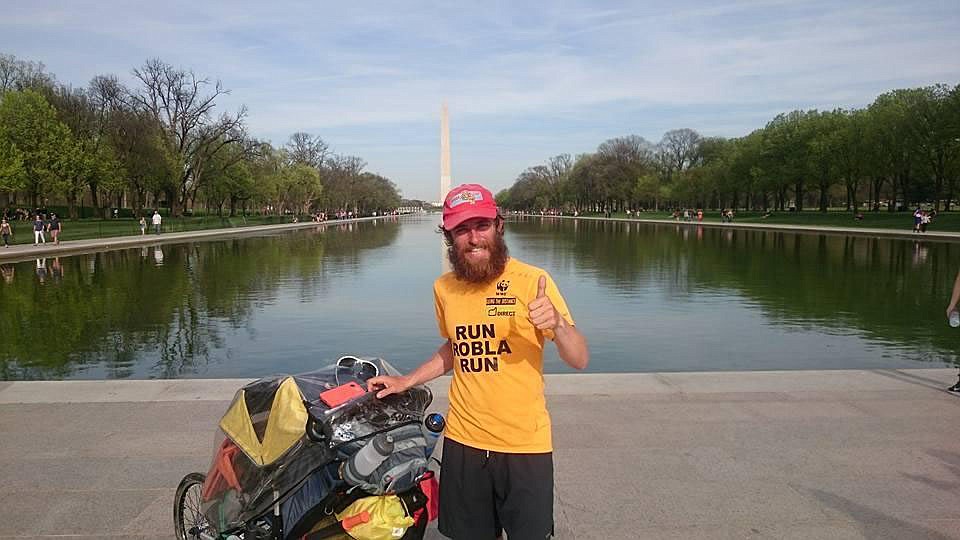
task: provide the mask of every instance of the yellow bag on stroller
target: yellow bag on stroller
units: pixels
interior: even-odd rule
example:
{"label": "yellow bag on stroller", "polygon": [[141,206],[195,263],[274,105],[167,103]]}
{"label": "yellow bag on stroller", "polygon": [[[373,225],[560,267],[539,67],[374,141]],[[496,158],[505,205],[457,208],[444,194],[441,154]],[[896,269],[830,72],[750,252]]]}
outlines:
{"label": "yellow bag on stroller", "polygon": [[[336,514],[337,518],[343,522],[347,533],[356,540],[395,540],[403,537],[407,529],[414,525],[415,521],[412,517],[408,516],[401,499],[395,495],[365,497],[357,500],[341,512]],[[352,519],[357,523],[347,530],[347,525]]]}

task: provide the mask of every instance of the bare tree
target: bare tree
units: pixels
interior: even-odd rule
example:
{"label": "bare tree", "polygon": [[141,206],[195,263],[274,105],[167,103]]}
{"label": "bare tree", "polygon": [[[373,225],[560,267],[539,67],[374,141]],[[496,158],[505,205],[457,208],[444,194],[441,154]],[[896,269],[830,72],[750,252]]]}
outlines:
{"label": "bare tree", "polygon": [[8,91],[17,91],[27,89],[34,89],[48,93],[55,85],[55,77],[45,71],[45,65],[41,63],[21,60],[12,55],[0,54],[0,93]]}
{"label": "bare tree", "polygon": [[193,72],[175,68],[157,59],[152,59],[133,71],[134,76],[143,84],[143,88],[132,96],[135,102],[152,114],[162,127],[167,151],[174,160],[178,174],[168,194],[172,215],[179,216],[185,207],[194,200],[202,181],[204,168],[214,155],[233,143],[246,139],[243,122],[247,109],[243,107],[233,115],[224,113],[215,117],[216,97],[229,93],[218,80],[214,84],[205,78],[198,78]]}
{"label": "bare tree", "polygon": [[699,163],[699,149],[702,138],[696,131],[686,128],[669,131],[665,133],[660,143],[659,148],[663,156],[663,162],[671,171],[682,172]]}
{"label": "bare tree", "polygon": [[291,162],[295,164],[305,164],[313,167],[319,170],[323,167],[331,153],[328,144],[319,136],[313,136],[304,132],[298,132],[291,135],[289,140],[286,145],[287,155]]}
{"label": "bare tree", "polygon": [[357,185],[359,178],[367,164],[363,159],[356,156],[346,156],[333,154],[327,159],[321,180],[323,185],[323,198],[327,208],[348,210],[356,207],[358,203],[358,192]]}

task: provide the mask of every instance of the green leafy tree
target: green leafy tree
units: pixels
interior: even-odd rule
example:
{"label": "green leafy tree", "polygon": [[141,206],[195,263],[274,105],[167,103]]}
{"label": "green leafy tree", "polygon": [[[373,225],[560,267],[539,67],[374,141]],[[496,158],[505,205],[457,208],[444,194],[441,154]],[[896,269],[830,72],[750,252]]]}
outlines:
{"label": "green leafy tree", "polygon": [[0,142],[0,191],[6,197],[8,193],[22,189],[26,184],[26,177],[25,170],[23,166],[23,157],[21,153],[11,141]]}
{"label": "green leafy tree", "polygon": [[[56,112],[43,96],[32,90],[6,92],[0,104],[0,148],[7,148],[6,153],[14,157],[8,163],[20,163],[14,176],[23,181],[10,187],[22,187],[27,193],[32,206],[37,207],[65,169],[71,167],[75,159],[71,154],[71,135],[68,127],[58,120]],[[7,165],[13,171],[13,165]]]}

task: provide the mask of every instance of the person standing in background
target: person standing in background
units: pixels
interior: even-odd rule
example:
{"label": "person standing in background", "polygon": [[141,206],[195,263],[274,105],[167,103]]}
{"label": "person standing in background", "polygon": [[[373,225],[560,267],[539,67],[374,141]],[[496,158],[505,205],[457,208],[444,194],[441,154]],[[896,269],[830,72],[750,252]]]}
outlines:
{"label": "person standing in background", "polygon": [[[960,314],[957,310],[957,306],[960,301],[960,271],[958,271],[953,288],[950,301],[946,309],[946,314],[951,327],[956,327],[960,326]],[[960,374],[958,374],[958,382],[946,390],[953,392],[960,393]]]}
{"label": "person standing in background", "polygon": [[46,225],[40,214],[36,214],[35,219],[33,223],[33,228],[35,240],[33,245],[36,246],[41,242],[44,244],[46,243],[44,234],[44,230]]}
{"label": "person standing in background", "polygon": [[50,233],[55,245],[59,245],[59,238],[62,228],[62,226],[58,217],[55,213],[51,213],[51,218],[48,223],[47,228]]}
{"label": "person standing in background", "polygon": [[12,228],[10,224],[5,217],[0,224],[0,236],[2,236],[4,247],[7,248],[9,247],[9,238],[13,236]]}

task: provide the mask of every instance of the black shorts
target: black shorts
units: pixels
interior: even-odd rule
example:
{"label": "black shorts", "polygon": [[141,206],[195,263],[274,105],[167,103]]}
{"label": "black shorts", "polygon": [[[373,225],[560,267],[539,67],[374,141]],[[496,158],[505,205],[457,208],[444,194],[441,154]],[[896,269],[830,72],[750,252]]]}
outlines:
{"label": "black shorts", "polygon": [[481,450],[444,438],[440,479],[439,530],[443,535],[456,540],[492,540],[505,530],[510,540],[543,540],[553,536],[553,453],[525,454],[504,453]]}

